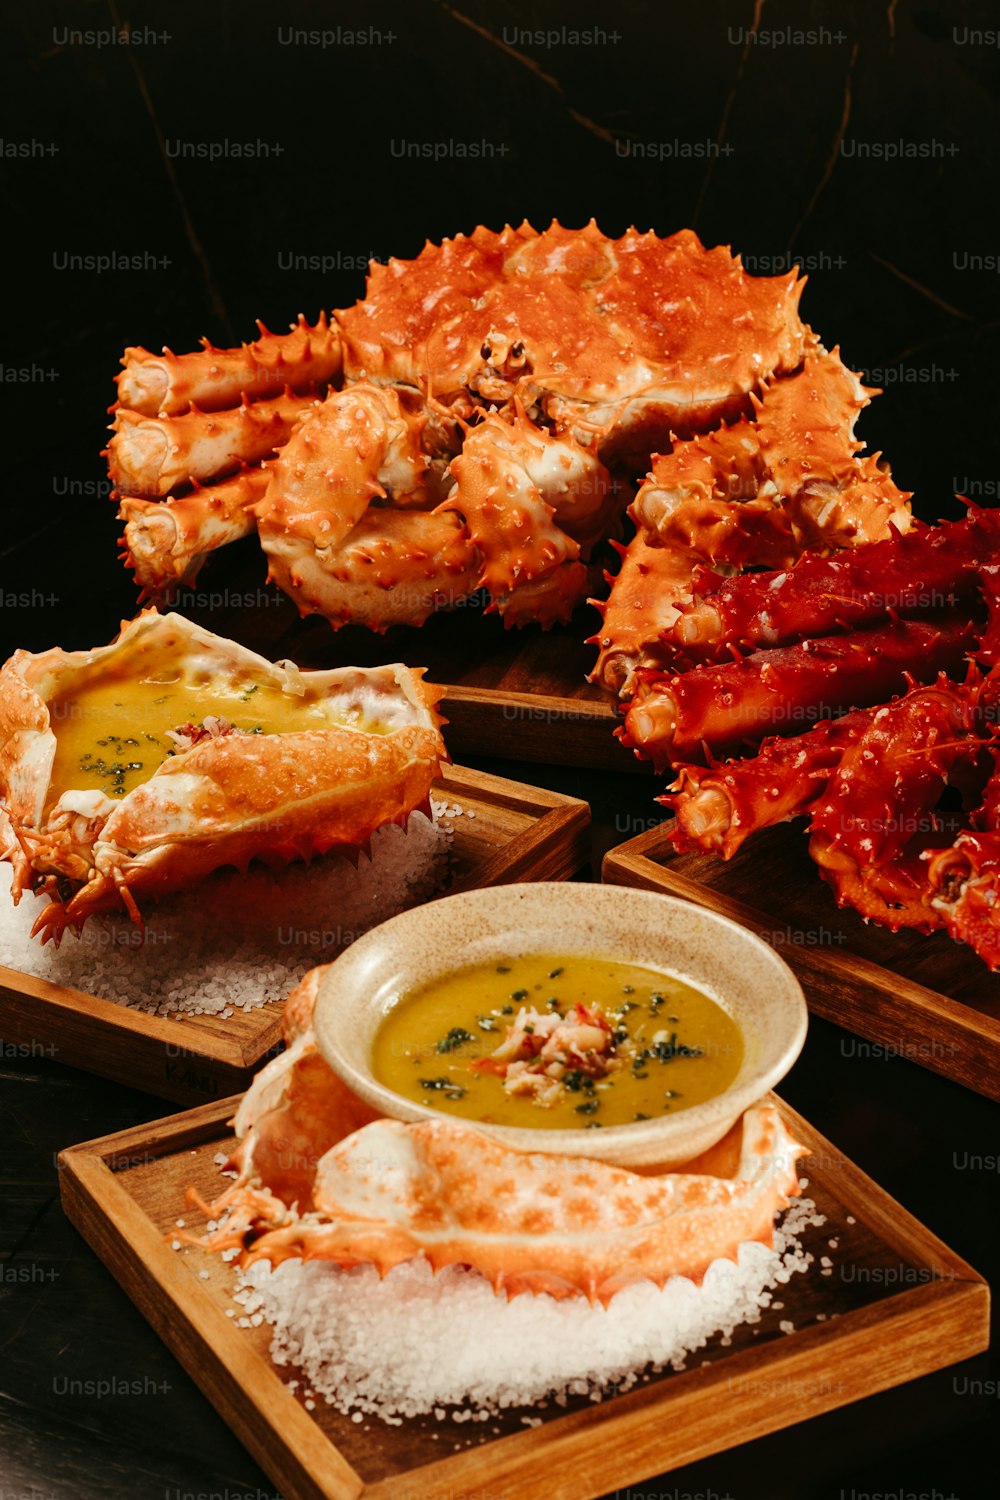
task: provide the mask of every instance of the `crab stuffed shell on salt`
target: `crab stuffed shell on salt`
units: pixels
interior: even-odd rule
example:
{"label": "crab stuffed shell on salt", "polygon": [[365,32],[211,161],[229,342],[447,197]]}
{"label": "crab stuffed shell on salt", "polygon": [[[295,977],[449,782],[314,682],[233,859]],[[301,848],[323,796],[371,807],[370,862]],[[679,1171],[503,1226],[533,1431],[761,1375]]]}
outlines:
{"label": "crab stuffed shell on salt", "polygon": [[212,1218],[227,1217],[202,1239],[183,1237],[214,1251],[239,1250],[243,1266],[259,1259],[323,1259],[345,1267],[372,1263],[383,1274],[402,1262],[424,1257],[435,1271],[454,1264],[473,1267],[509,1296],[528,1293],[604,1301],[632,1282],[683,1276],[700,1283],[714,1259],[736,1259],[742,1242],[772,1243],[775,1219],[799,1192],[797,1162],[806,1149],[793,1140],[776,1106],[765,1101],[748,1110],[721,1141],[679,1171],[642,1174],[590,1159],[519,1151],[447,1118],[411,1123],[379,1118],[333,1074],[317,1046],[312,1016],[323,968],[308,973],[286,1002],[283,1020],[287,1049],[259,1072],[235,1116],[237,1180],[212,1206],[189,1189],[188,1201]]}
{"label": "crab stuffed shell on salt", "polygon": [[404,819],[426,800],[443,751],[434,691],[421,681],[422,673],[401,665],[301,672],[290,662],[277,665],[180,617],[150,610],[124,626],[115,643],[87,651],[16,652],[0,671],[0,791],[6,859],[14,866],[13,897],[29,889],[52,897],[33,928],[46,939],[100,911],[123,907],[139,921],[138,897],[179,889],[223,866],[243,867],[254,857],[275,865],[365,844],[377,826]]}

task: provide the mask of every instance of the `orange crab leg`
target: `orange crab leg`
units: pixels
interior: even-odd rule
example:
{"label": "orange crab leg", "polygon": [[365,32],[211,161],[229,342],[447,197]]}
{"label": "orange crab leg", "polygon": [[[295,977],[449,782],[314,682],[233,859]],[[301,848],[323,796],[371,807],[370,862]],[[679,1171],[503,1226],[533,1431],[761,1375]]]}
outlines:
{"label": "orange crab leg", "polygon": [[312,398],[286,394],[271,400],[259,401],[216,412],[204,412],[196,408],[176,417],[152,417],[127,409],[118,409],[114,423],[114,434],[108,445],[109,471],[119,493],[143,497],[159,497],[186,483],[217,478],[268,456],[288,440],[297,418],[313,404]]}
{"label": "orange crab leg", "polygon": [[127,348],[121,362],[124,368],[116,378],[120,406],[148,416],[176,416],[196,406],[203,412],[239,406],[245,398],[253,400],[280,395],[287,388],[302,394],[336,378],[341,368],[340,332],[322,314],[314,327],[301,316],[288,334],[274,335],[259,322],[260,338],[234,349],[219,349],[204,340],[201,351],[178,356],[166,348],[160,356],[140,347]]}

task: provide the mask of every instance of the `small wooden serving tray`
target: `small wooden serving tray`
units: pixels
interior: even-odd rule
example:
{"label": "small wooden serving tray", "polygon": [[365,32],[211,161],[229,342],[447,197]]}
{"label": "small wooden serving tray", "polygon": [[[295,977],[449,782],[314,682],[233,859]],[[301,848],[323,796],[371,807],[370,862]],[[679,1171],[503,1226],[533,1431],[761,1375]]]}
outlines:
{"label": "small wooden serving tray", "polygon": [[[57,1060],[186,1105],[224,1096],[246,1088],[265,1055],[280,1041],[282,1002],[247,1011],[236,1009],[228,1019],[216,1014],[190,1014],[181,1019],[154,1015],[0,966],[0,1031],[6,1043],[37,1050]],[[589,806],[581,800],[451,764],[433,785],[433,794],[463,808],[463,816],[454,818],[453,879],[446,892],[504,883],[569,878],[589,862]],[[317,951],[316,962],[335,956]]]}
{"label": "small wooden serving tray", "polygon": [[[189,1184],[211,1199],[222,1182],[214,1157],[232,1144],[226,1124],[239,1101],[231,1098],[69,1149],[60,1155],[62,1204],[68,1216],[287,1500],[418,1500],[478,1493],[529,1500],[589,1500],[975,1355],[988,1344],[988,1287],[977,1274],[785,1105],[781,1106],[791,1130],[813,1153],[801,1163],[809,1194],[828,1220],[802,1237],[817,1261],[775,1294],[783,1306],[767,1310],[758,1326],[737,1328],[728,1347],[713,1338],[683,1373],[668,1373],[597,1405],[572,1397],[566,1410],[513,1411],[482,1425],[410,1419],[397,1428],[372,1417],[357,1425],[319,1401],[310,1413],[284,1383],[297,1371],[270,1363],[268,1326],[240,1329],[230,1317],[233,1267],[196,1248],[170,1249]],[[796,1325],[791,1335],[780,1330],[785,1319]]]}
{"label": "small wooden serving tray", "polygon": [[990,972],[974,951],[939,932],[928,936],[904,930],[895,933],[864,921],[853,909],[841,909],[808,856],[800,824],[782,824],[757,834],[729,861],[697,853],[678,854],[668,838],[671,820],[607,852],[602,869],[603,881],[655,890],[687,899],[732,918],[764,938],[786,959],[802,983],[810,1010],[873,1044],[887,1055],[899,1055],[993,1099],[1000,1100],[1000,976]]}

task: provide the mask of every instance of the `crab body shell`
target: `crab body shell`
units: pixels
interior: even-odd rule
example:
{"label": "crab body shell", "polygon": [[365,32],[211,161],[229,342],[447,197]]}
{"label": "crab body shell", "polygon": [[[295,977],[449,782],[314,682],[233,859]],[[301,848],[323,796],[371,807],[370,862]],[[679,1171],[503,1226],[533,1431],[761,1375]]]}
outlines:
{"label": "crab body shell", "polygon": [[[88,652],[15,653],[0,672],[0,779],[8,836],[5,856],[14,864],[14,897],[33,887],[57,896],[39,917],[35,930],[52,937],[98,911],[124,906],[136,917],[136,897],[183,887],[226,864],[243,868],[254,857],[276,865],[366,843],[374,829],[425,804],[443,749],[434,705],[437,695],[420,681],[422,674],[402,666],[309,673],[274,664],[177,616],[148,611],[126,626],[115,643]],[[276,687],[293,703],[307,691],[322,704],[322,724],[298,732],[201,734],[119,799],[95,789],[51,789],[59,726],[48,705],[103,673],[137,674],[152,657],[216,682],[239,676]]]}

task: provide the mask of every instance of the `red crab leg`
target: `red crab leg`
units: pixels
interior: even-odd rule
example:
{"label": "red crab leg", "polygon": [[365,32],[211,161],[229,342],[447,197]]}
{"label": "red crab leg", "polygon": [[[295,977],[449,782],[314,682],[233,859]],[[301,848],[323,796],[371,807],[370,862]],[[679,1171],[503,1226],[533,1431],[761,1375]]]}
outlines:
{"label": "red crab leg", "polygon": [[239,406],[244,397],[251,400],[280,395],[287,388],[302,393],[336,378],[341,368],[340,330],[329,326],[324,313],[313,328],[301,316],[288,334],[274,335],[259,322],[260,338],[233,349],[218,349],[203,339],[203,350],[178,356],[166,348],[160,356],[139,346],[127,348],[121,362],[124,368],[117,378],[119,406],[150,416],[175,416],[196,405],[203,412]]}
{"label": "red crab leg", "polygon": [[806,554],[790,570],[724,578],[700,568],[693,579],[696,599],[663,634],[663,639],[693,661],[726,660],[731,644],[749,648],[784,644],[839,627],[848,630],[875,625],[892,613],[908,616],[930,613],[973,596],[979,580],[978,566],[1000,554],[1000,525],[990,512],[975,512],[962,521],[925,528],[842,551],[830,559]]}
{"label": "red crab leg", "polygon": [[924,677],[958,669],[975,642],[976,628],[972,621],[948,618],[941,622],[895,621],[878,629],[808,640],[791,646],[762,651],[721,666],[702,666],[680,675],[656,679],[644,687],[629,709],[620,738],[641,756],[651,757],[659,769],[672,762],[700,759],[707,747],[712,753],[763,739],[766,735],[832,717],[852,707],[880,702],[905,689],[908,674]]}
{"label": "red crab leg", "polygon": [[934,686],[913,689],[901,699],[877,709],[864,733],[847,749],[815,809],[810,827],[815,848],[835,845],[864,867],[882,866],[899,857],[918,835],[925,844],[938,825],[933,812],[956,765],[979,754],[983,742],[977,733],[976,690],[940,679]]}
{"label": "red crab leg", "polygon": [[839,764],[846,748],[864,732],[875,710],[869,708],[823,721],[803,735],[765,740],[754,757],[710,767],[682,765],[673,788],[657,800],[674,810],[676,823],[671,839],[679,850],[697,849],[730,859],[750,835],[762,829],[808,813]]}

